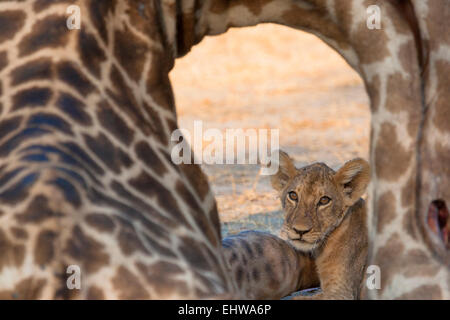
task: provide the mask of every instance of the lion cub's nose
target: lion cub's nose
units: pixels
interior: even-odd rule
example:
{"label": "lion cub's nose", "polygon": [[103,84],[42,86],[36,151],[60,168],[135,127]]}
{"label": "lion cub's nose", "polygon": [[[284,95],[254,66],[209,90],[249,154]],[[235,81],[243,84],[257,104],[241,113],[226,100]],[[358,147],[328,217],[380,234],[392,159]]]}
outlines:
{"label": "lion cub's nose", "polygon": [[295,232],[301,237],[305,234],[309,232],[312,228],[302,227],[298,226],[294,226],[292,227]]}

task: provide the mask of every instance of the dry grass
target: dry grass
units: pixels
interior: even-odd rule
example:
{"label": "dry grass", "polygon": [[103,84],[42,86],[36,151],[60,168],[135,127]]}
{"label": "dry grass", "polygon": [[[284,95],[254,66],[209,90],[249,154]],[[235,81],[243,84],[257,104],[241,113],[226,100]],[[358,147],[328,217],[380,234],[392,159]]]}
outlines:
{"label": "dry grass", "polygon": [[[175,93],[180,127],[192,130],[194,120],[203,120],[204,129],[217,128],[224,132],[227,128],[271,128],[280,130],[280,145],[290,153],[299,165],[323,160],[334,168],[355,156],[368,157],[369,115],[368,101],[361,79],[345,62],[340,56],[314,36],[284,27],[272,25],[261,25],[252,28],[230,30],[224,35],[207,38],[189,54],[178,61],[171,75]],[[223,221],[230,221],[246,215],[277,210],[279,206],[275,193],[271,190],[267,176],[258,178],[258,168],[236,168],[232,166],[205,166],[213,188],[216,192],[220,215]]]}

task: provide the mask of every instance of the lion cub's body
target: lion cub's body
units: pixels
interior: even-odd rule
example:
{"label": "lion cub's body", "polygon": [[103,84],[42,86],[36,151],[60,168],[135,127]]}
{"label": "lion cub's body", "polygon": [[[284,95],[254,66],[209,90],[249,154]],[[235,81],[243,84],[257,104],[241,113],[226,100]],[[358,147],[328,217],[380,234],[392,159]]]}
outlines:
{"label": "lion cub's body", "polygon": [[313,255],[320,282],[322,293],[311,297],[297,297],[301,299],[355,299],[359,298],[367,260],[368,250],[368,232],[366,224],[366,210],[364,200],[360,198],[365,191],[369,180],[369,166],[365,160],[357,159],[348,162],[336,172],[324,164],[318,163],[298,169],[294,165],[292,161],[286,153],[280,152],[279,170],[272,178],[272,185],[279,193],[283,208],[285,212],[285,220],[281,233],[281,237],[292,244],[299,251]]}
{"label": "lion cub's body", "polygon": [[360,199],[355,205],[349,208],[346,216],[338,227],[330,233],[323,245],[315,250],[314,254],[317,270],[320,280],[320,284],[323,294],[311,298],[334,299],[359,299],[366,266],[368,251],[368,239],[366,223],[366,212],[364,200]]}
{"label": "lion cub's body", "polygon": [[278,299],[287,296],[296,291],[319,286],[319,281],[314,262],[310,255],[299,252],[292,245],[276,236],[269,233],[257,231],[245,231],[238,234],[226,238],[222,241],[222,245],[229,272],[236,280],[238,286],[245,298],[250,299]]}

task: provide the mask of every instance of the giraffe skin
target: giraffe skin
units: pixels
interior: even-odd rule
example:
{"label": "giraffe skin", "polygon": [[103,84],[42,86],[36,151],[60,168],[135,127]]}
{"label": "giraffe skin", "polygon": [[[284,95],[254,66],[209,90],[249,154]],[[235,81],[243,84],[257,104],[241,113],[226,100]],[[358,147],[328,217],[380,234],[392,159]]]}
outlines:
{"label": "giraffe skin", "polygon": [[[405,0],[374,1],[356,0],[337,1],[329,0],[290,1],[286,0],[240,1],[211,0],[206,2],[197,13],[197,23],[192,23],[192,14],[184,26],[195,26],[195,36],[184,37],[182,48],[189,48],[200,41],[204,35],[221,34],[231,27],[240,27],[265,22],[277,23],[313,33],[338,52],[363,79],[370,100],[371,122],[369,158],[372,170],[368,194],[369,264],[376,265],[381,268],[381,289],[367,290],[363,298],[380,299],[450,299],[450,254],[445,245],[426,225],[426,215],[431,201],[438,199],[449,202],[448,145],[448,98],[448,64],[450,53],[446,31],[449,25],[448,1],[442,0],[435,1]],[[366,10],[369,5],[377,5],[381,12],[381,29],[368,29]],[[187,5],[181,8],[182,12],[192,12],[192,6],[183,1]]]}
{"label": "giraffe skin", "polygon": [[[89,299],[208,298],[225,294],[232,296],[236,291],[226,272],[221,248],[219,222],[215,203],[204,176],[198,166],[174,165],[170,158],[171,145],[170,134],[177,126],[173,97],[168,77],[174,61],[161,24],[161,8],[153,1],[38,1],[0,2],[0,94],[0,248],[0,298],[17,299],[54,299],[58,298]],[[79,5],[82,14],[80,30],[68,30],[66,26],[66,8],[71,4]],[[66,268],[72,265],[79,266],[81,273],[81,289],[68,290]]]}
{"label": "giraffe skin", "polygon": [[[176,112],[168,74],[176,58],[184,55],[205,36],[223,33],[230,27],[243,27],[265,22],[278,23],[313,33],[337,51],[362,77],[371,102],[371,133],[370,162],[373,169],[368,201],[369,263],[379,265],[382,271],[382,289],[368,291],[368,298],[450,298],[449,254],[423,224],[429,201],[438,196],[449,203],[448,147],[447,94],[449,50],[445,30],[449,20],[446,1],[410,1],[413,9],[405,16],[399,0],[302,0],[224,0],[100,1],[29,0],[0,2],[0,226],[0,242],[4,253],[0,258],[0,296],[8,298],[198,298],[220,296],[239,297],[236,281],[227,272],[220,246],[220,226],[214,199],[204,175],[197,165],[172,165],[170,133],[177,128]],[[71,264],[80,265],[83,274],[81,290],[67,290],[65,269]],[[69,4],[79,4],[82,14],[81,30],[67,31],[65,11]],[[371,3],[381,7],[382,29],[369,30],[366,26],[366,9]]]}

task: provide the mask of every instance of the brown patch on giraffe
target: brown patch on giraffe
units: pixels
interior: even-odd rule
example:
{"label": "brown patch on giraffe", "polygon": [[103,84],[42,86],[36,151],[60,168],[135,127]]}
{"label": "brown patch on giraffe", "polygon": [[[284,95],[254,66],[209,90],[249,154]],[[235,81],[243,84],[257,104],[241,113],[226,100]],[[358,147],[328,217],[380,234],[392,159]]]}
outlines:
{"label": "brown patch on giraffe", "polygon": [[393,221],[396,215],[395,205],[396,201],[396,197],[392,191],[387,191],[381,195],[378,199],[377,204],[378,219],[377,226],[377,232],[380,233],[383,231],[384,227],[388,225],[389,223]]}
{"label": "brown patch on giraffe", "polygon": [[14,117],[0,120],[0,140],[15,130],[20,126],[22,118],[18,116]]}
{"label": "brown patch on giraffe", "polygon": [[168,170],[166,166],[155,151],[156,150],[152,149],[146,141],[141,141],[136,144],[135,149],[137,157],[150,169],[161,176],[162,176],[168,172]]}
{"label": "brown patch on giraffe", "polygon": [[125,25],[123,30],[116,30],[114,36],[114,53],[119,63],[124,69],[130,78],[136,82],[140,81],[144,66],[149,54],[149,48],[147,44],[138,37],[134,35],[132,31]]}
{"label": "brown patch on giraffe", "polygon": [[399,257],[403,256],[404,246],[399,235],[396,233],[389,238],[384,247],[379,248],[377,252],[373,263],[379,266],[382,274],[381,281],[381,293],[386,289],[386,285],[390,282],[392,277],[400,272],[404,267],[403,261]]}
{"label": "brown patch on giraffe", "polygon": [[[149,71],[147,75],[147,80],[146,84],[147,92],[152,98],[158,106],[171,112],[175,112],[175,101],[170,80],[168,74],[170,70],[172,62],[168,58],[166,53],[162,52],[153,52],[153,60]],[[155,63],[156,60],[159,63]]]}
{"label": "brown patch on giraffe", "polygon": [[161,120],[161,118],[159,114],[154,108],[150,106],[144,101],[143,104],[143,108],[151,120],[150,124],[151,126],[153,135],[164,145],[167,145],[168,141],[168,137],[170,136],[171,132],[168,133],[165,129]]}
{"label": "brown patch on giraffe", "polygon": [[62,92],[57,99],[56,104],[59,108],[62,111],[70,117],[70,119],[83,126],[91,126],[93,122],[89,114],[85,111],[86,107],[84,103],[70,94]]}
{"label": "brown patch on giraffe", "polygon": [[26,82],[34,80],[51,79],[53,76],[52,62],[51,59],[45,58],[40,58],[35,60],[31,61],[12,70],[10,74],[11,80],[11,85],[15,86],[20,84]]}
{"label": "brown patch on giraffe", "polygon": [[[396,32],[397,33],[405,34],[409,34],[412,30],[410,26],[409,21],[415,20],[415,16],[414,12],[410,6],[410,0],[391,0],[386,2],[392,5],[387,5],[382,8],[386,11],[382,13],[391,18],[390,21],[393,25]],[[373,2],[371,1],[367,1],[366,4]]]}
{"label": "brown patch on giraffe", "polygon": [[201,167],[197,165],[181,163],[178,167],[180,168],[182,172],[186,177],[192,187],[196,192],[201,201],[204,201],[210,190],[209,185],[208,178],[201,169]]}
{"label": "brown patch on giraffe", "polygon": [[102,39],[108,44],[108,36],[106,20],[110,13],[113,13],[115,10],[117,2],[116,0],[106,1],[91,0],[88,5],[88,9],[91,20],[95,27],[95,28],[99,33]]}
{"label": "brown patch on giraffe", "polygon": [[28,107],[34,108],[38,107],[42,107],[46,106],[53,94],[51,89],[49,88],[34,87],[30,88],[24,89],[18,92],[13,96],[12,101],[13,102],[12,109],[13,111]]}
{"label": "brown patch on giraffe", "polygon": [[84,133],[83,137],[85,142],[89,149],[110,169],[115,173],[118,174],[121,172],[121,168],[124,167],[129,168],[132,164],[132,160],[120,147],[116,147],[102,132],[97,137],[93,137]]}
{"label": "brown patch on giraffe", "polygon": [[442,298],[442,294],[440,286],[436,285],[423,285],[419,287],[396,298],[396,300],[441,300]]}
{"label": "brown patch on giraffe", "polygon": [[48,230],[42,230],[37,237],[36,243],[34,251],[34,260],[37,265],[42,266],[50,263],[54,256],[55,252],[55,240],[57,239],[57,235],[54,231]]}
{"label": "brown patch on giraffe", "polygon": [[88,290],[87,295],[87,299],[90,300],[101,300],[105,299],[105,297],[102,289],[101,289],[96,286],[91,286]]}
{"label": "brown patch on giraffe", "polygon": [[150,298],[149,294],[142,285],[140,279],[126,268],[125,266],[120,266],[117,271],[116,276],[113,277],[112,281],[114,289],[117,290],[118,298],[121,299],[146,299]]}
{"label": "brown patch on giraffe", "polygon": [[57,67],[58,77],[67,84],[77,91],[83,96],[87,96],[91,93],[96,90],[95,86],[88,79],[84,74],[80,72],[80,68],[77,64],[70,62],[66,61],[58,64]]}
{"label": "brown patch on giraffe", "polygon": [[[313,30],[325,37],[334,40],[337,44],[341,50],[349,49],[349,45],[346,30],[343,30],[334,23],[329,16],[329,15],[325,6],[318,6],[313,9],[305,9],[293,4],[291,8],[285,11],[282,16],[283,24],[302,29]],[[367,29],[364,23],[364,27]]]}
{"label": "brown patch on giraffe", "polygon": [[430,36],[430,51],[436,50],[443,44],[450,45],[450,34],[448,31],[448,21],[450,21],[450,14],[448,10],[448,3],[445,1],[434,1],[433,4],[428,6],[428,14],[426,18],[426,27]]}
{"label": "brown patch on giraffe", "polygon": [[[177,255],[173,252],[172,248],[168,247],[165,246],[161,244],[156,240],[153,238],[146,235],[144,235],[146,246],[150,246],[152,249],[151,254],[155,253],[160,256],[164,256],[165,257],[178,259]],[[163,243],[170,244],[170,242],[165,241],[167,242],[163,242]]]}
{"label": "brown patch on giraffe", "polygon": [[48,219],[55,218],[59,218],[63,216],[63,214],[59,212],[55,211],[51,208],[50,208],[48,199],[42,195],[37,195],[30,203],[23,213],[17,214],[15,216],[18,222],[22,224],[25,223],[30,223],[39,224]]}
{"label": "brown patch on giraffe", "polygon": [[351,29],[353,18],[351,11],[352,9],[352,4],[351,2],[343,1],[334,1],[334,6],[337,19],[339,22],[339,26],[340,24],[343,28],[343,29],[347,31]]}
{"label": "brown patch on giraffe", "polygon": [[203,231],[207,238],[210,243],[214,246],[219,246],[220,230],[217,234],[217,228],[211,226],[211,222],[207,218],[206,213],[200,205],[192,194],[180,180],[176,184],[176,190],[181,197],[188,206],[192,216],[202,232]]}
{"label": "brown patch on giraffe", "polygon": [[70,33],[67,28],[66,22],[67,18],[64,16],[51,15],[53,16],[47,16],[41,20],[39,20],[31,27],[32,31],[22,39],[18,45],[19,53],[19,57],[27,56],[41,49],[48,48],[64,47],[67,45]]}
{"label": "brown patch on giraffe", "polygon": [[22,28],[25,23],[26,15],[23,11],[15,10],[8,10],[0,12],[0,23],[1,27],[0,32],[0,43],[9,40],[13,39],[14,35]]}
{"label": "brown patch on giraffe", "polygon": [[[416,137],[419,128],[421,115],[418,101],[419,103],[421,100],[419,80],[420,81],[419,73],[418,72],[410,76],[412,77],[416,75],[413,79],[404,79],[399,72],[389,76],[387,83],[386,101],[385,105],[386,109],[393,113],[397,113],[406,112],[408,116],[408,123],[407,127],[409,135],[414,138]],[[405,44],[400,50],[399,54],[401,61],[410,65],[405,70],[411,69],[412,62],[411,58],[407,58],[403,59],[402,56],[405,52],[409,52],[411,54],[410,49]]]}
{"label": "brown patch on giraffe", "polygon": [[143,170],[138,176],[132,178],[128,181],[131,186],[141,193],[147,197],[155,197],[159,205],[169,213],[174,216],[172,217],[187,226],[190,225],[180,210],[176,200],[168,189],[147,173]]}
{"label": "brown patch on giraffe", "polygon": [[[148,203],[135,196],[130,191],[117,181],[113,181],[111,184],[111,189],[120,197],[133,204],[133,208],[123,205],[117,205],[115,206],[122,215],[116,217],[121,220],[120,216],[126,217],[127,220],[134,219],[138,220],[146,229],[146,230],[151,232],[159,239],[170,240],[167,235],[168,229],[175,229],[180,223],[183,224],[187,221],[182,217],[171,217],[169,218],[163,215],[156,209]],[[151,220],[147,218],[151,215]]]}
{"label": "brown patch on giraffe", "polygon": [[[380,30],[376,29],[371,30],[367,28],[365,21],[359,25],[352,35],[351,38],[352,47],[354,48],[359,58],[361,64],[368,64],[380,61],[389,56],[390,52],[387,45],[388,41],[388,38],[385,31],[381,29]],[[371,50],[367,50],[368,47]]]}
{"label": "brown patch on giraffe", "polygon": [[[150,39],[156,42],[162,43],[165,40],[161,40],[159,28],[161,27],[159,18],[157,16],[159,11],[155,7],[155,2],[146,2],[142,3],[129,2],[130,6],[128,8],[127,13],[129,16],[129,20],[130,24],[134,26],[139,31]],[[174,14],[175,17],[175,11]]]}
{"label": "brown patch on giraffe", "polygon": [[2,51],[1,53],[0,51],[0,71],[8,64],[7,53],[6,51]]}
{"label": "brown patch on giraffe", "polygon": [[91,213],[91,214],[86,215],[85,220],[88,224],[90,226],[96,229],[97,231],[102,232],[110,233],[114,231],[115,227],[115,223],[114,222],[108,215],[100,213]]}
{"label": "brown patch on giraffe", "polygon": [[234,7],[241,5],[246,7],[253,15],[258,16],[262,11],[263,7],[267,4],[272,2],[272,0],[252,0],[234,1],[221,0],[217,1],[213,1],[210,7],[210,12],[216,14],[220,14],[224,13],[228,11]]}
{"label": "brown patch on giraffe", "polygon": [[[160,261],[148,265],[138,262],[135,264],[140,273],[143,275],[147,283],[148,284],[155,287],[161,295],[168,295],[175,291],[182,295],[188,294],[188,289],[186,283],[177,279],[176,280],[176,276],[181,274],[185,271],[175,264],[164,261]],[[164,273],[164,277],[160,276]]]}
{"label": "brown patch on giraffe", "polygon": [[[11,234],[17,239],[20,240],[24,240],[28,239],[28,232],[24,229],[20,227],[11,227],[10,230]],[[1,217],[1,212],[0,215]]]}
{"label": "brown patch on giraffe", "polygon": [[97,117],[101,125],[109,132],[122,142],[126,147],[130,146],[133,140],[134,136],[134,132],[128,125],[124,120],[123,117],[119,116],[106,100],[104,100],[98,104]]}
{"label": "brown patch on giraffe", "polygon": [[106,253],[102,244],[90,237],[85,234],[79,226],[75,226],[72,230],[72,238],[69,239],[66,244],[65,251],[69,256],[82,265],[83,269],[88,273],[94,273],[104,266],[106,266],[109,262],[109,257]]}
{"label": "brown patch on giraffe", "polygon": [[381,100],[380,102],[380,97],[381,83],[379,75],[375,75],[370,83],[371,84],[366,85],[367,87],[367,91],[370,98],[370,105],[372,113],[373,113],[377,112],[380,106]]}
{"label": "brown patch on giraffe", "polygon": [[404,262],[403,260],[404,265],[415,266],[414,268],[409,268],[402,274],[406,277],[431,277],[437,274],[442,266],[430,264],[430,262],[433,258],[425,252],[419,249],[412,249],[406,252]]}
{"label": "brown patch on giraffe", "polygon": [[386,122],[381,125],[381,128],[375,149],[375,166],[377,174],[379,177],[388,181],[395,181],[406,172],[410,163],[412,156],[412,152],[409,150],[405,150],[398,139],[396,130],[393,124]]}
{"label": "brown patch on giraffe", "polygon": [[100,78],[101,76],[101,64],[106,60],[106,56],[104,52],[99,45],[97,41],[93,35],[86,32],[85,29],[81,29],[79,33],[78,42],[78,46],[81,60],[86,69],[90,71],[95,77]]}
{"label": "brown patch on giraffe", "polygon": [[119,232],[117,240],[118,240],[120,249],[125,256],[129,256],[135,252],[138,251],[146,255],[151,255],[142,243],[137,234],[138,232],[132,225],[128,228],[124,228]]}
{"label": "brown patch on giraffe", "polygon": [[402,223],[403,229],[410,236],[417,241],[418,237],[418,231],[416,228],[415,221],[415,217],[413,209],[410,209],[404,214]]}
{"label": "brown patch on giraffe", "polygon": [[1,251],[0,260],[0,273],[4,267],[9,266],[17,267],[21,266],[24,260],[25,254],[25,246],[21,244],[16,244],[11,241],[3,230],[0,230],[0,253]]}
{"label": "brown patch on giraffe", "polygon": [[211,221],[211,223],[219,239],[221,239],[220,222],[219,216],[217,208],[217,204],[214,200],[214,204],[213,206],[210,210],[208,214],[209,218],[209,221]]}
{"label": "brown patch on giraffe", "polygon": [[437,76],[436,101],[434,105],[434,111],[433,122],[437,129],[441,131],[446,133],[450,133],[450,109],[449,105],[450,97],[450,92],[448,87],[450,71],[450,62],[443,60],[438,60],[435,64],[436,71],[438,69]]}
{"label": "brown patch on giraffe", "polygon": [[210,270],[211,267],[209,262],[206,257],[205,253],[208,249],[204,243],[198,241],[188,237],[181,237],[180,242],[179,251],[188,262],[192,265],[199,269],[206,270]]}
{"label": "brown patch on giraffe", "polygon": [[5,291],[0,291],[0,299],[9,299],[32,300],[36,300],[41,297],[42,291],[45,287],[47,280],[45,279],[38,279],[31,277],[29,277],[16,284],[14,289]]}
{"label": "brown patch on giraffe", "polygon": [[133,91],[126,83],[122,75],[118,69],[114,66],[113,66],[110,74],[111,80],[114,85],[115,89],[114,91],[107,89],[107,93],[122,110],[131,119],[132,123],[136,125],[147,137],[152,133],[152,128],[150,124],[146,119],[143,113],[141,112],[142,108],[138,104],[134,95]]}

